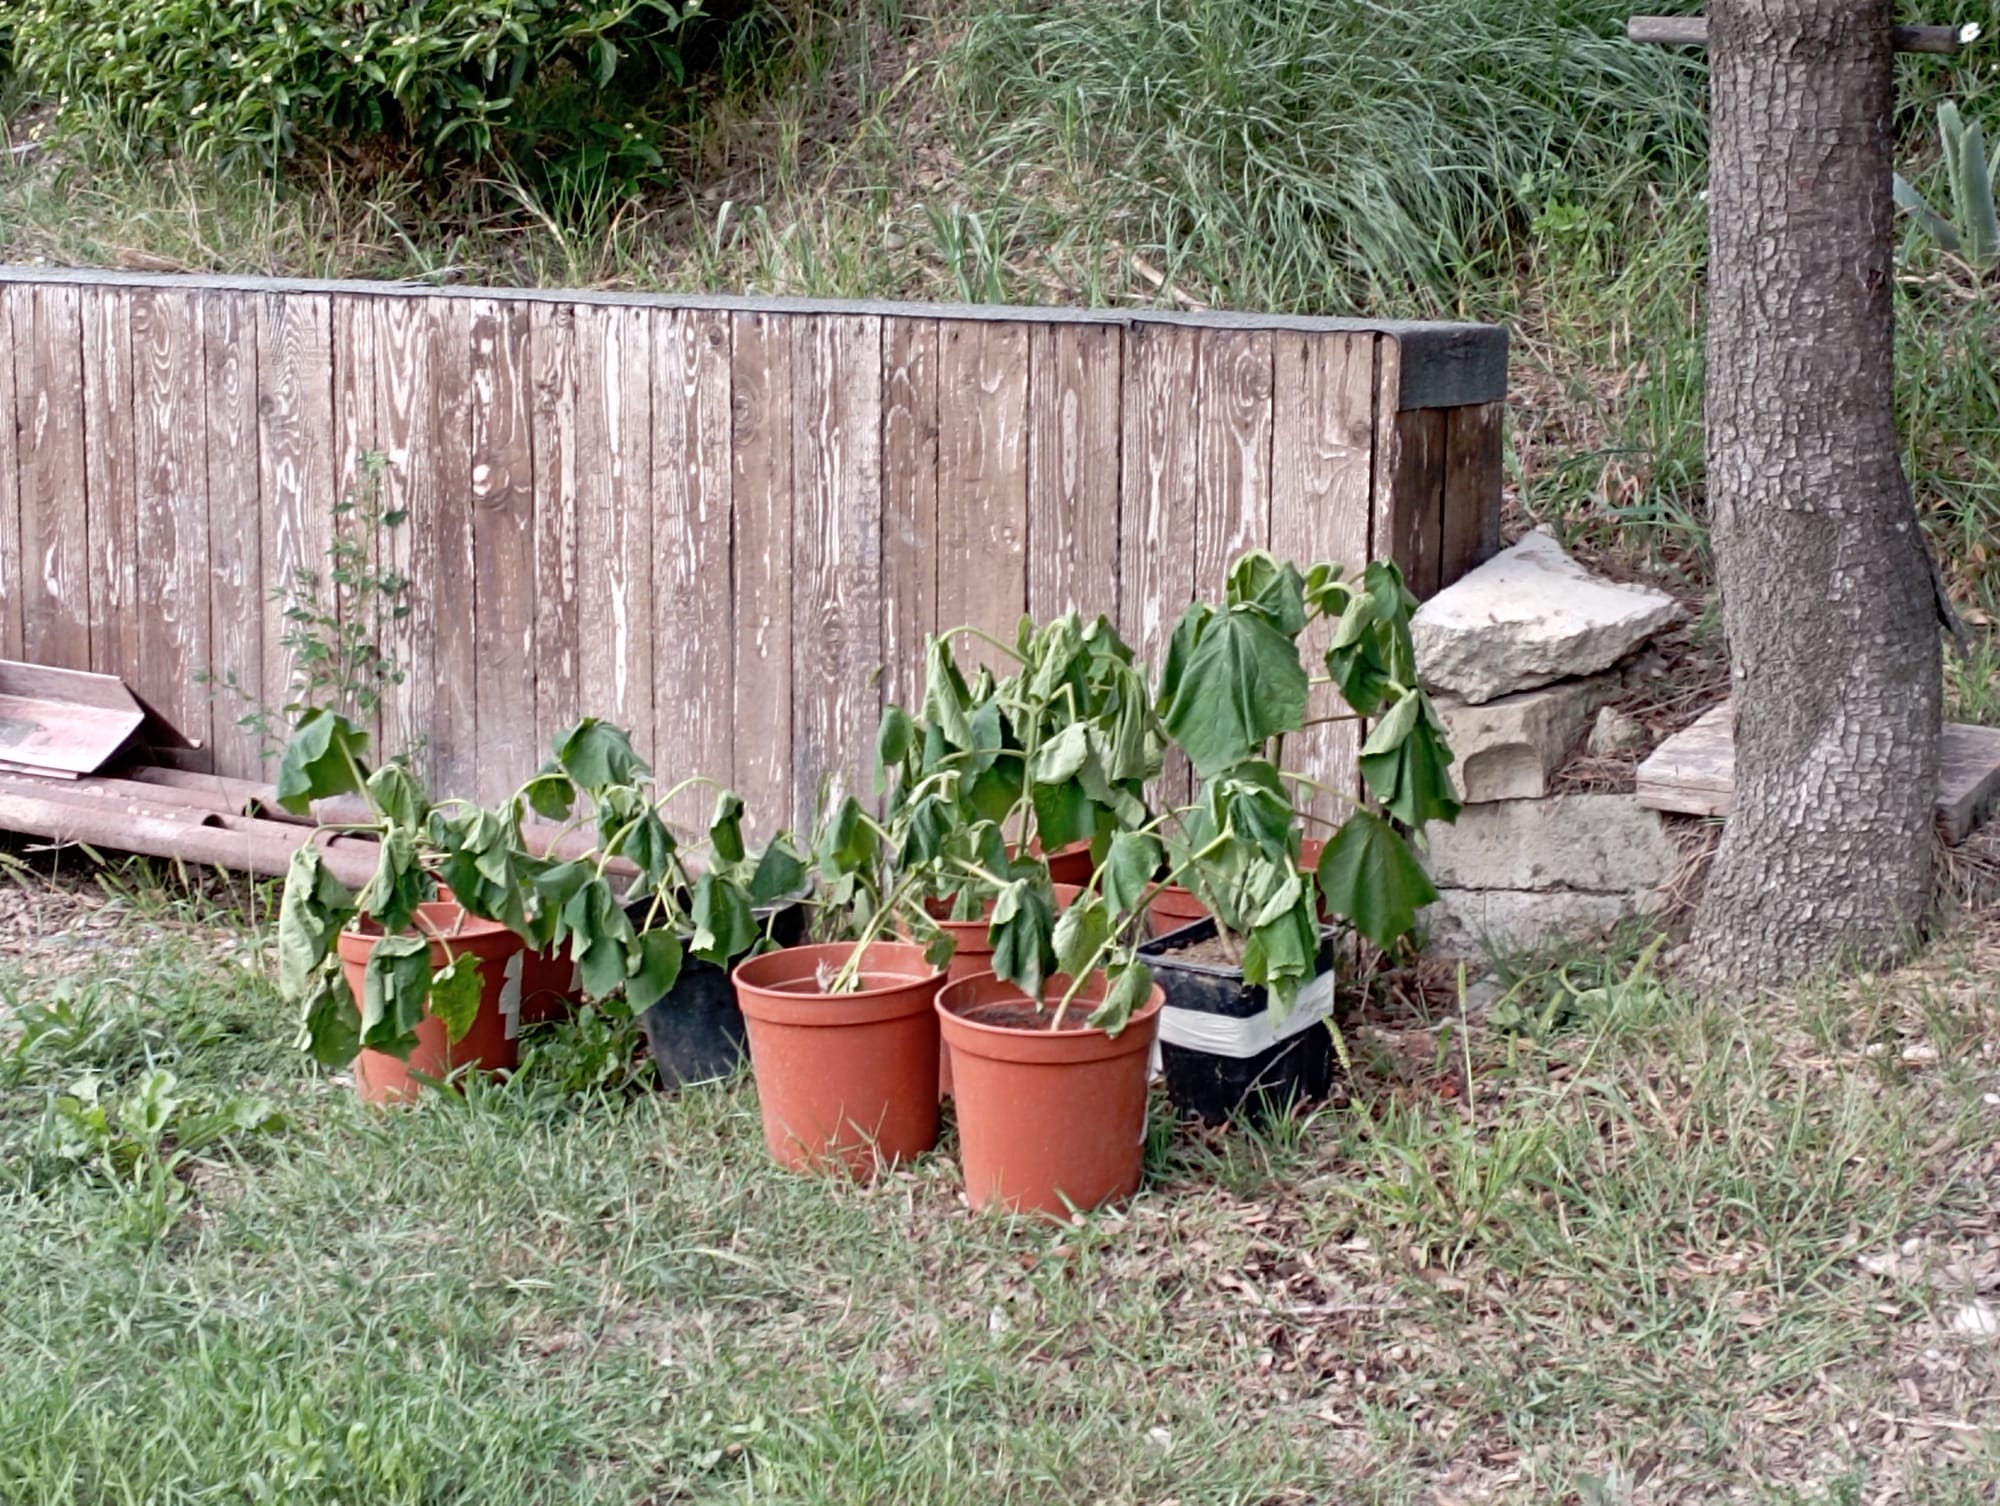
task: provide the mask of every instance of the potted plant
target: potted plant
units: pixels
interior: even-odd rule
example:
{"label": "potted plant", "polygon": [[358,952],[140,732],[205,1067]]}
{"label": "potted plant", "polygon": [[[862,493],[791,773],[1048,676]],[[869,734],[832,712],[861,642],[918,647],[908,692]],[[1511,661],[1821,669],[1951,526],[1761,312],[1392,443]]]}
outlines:
{"label": "potted plant", "polygon": [[698,774],[662,791],[622,729],[588,717],[556,742],[550,763],[522,790],[522,803],[549,820],[567,822],[557,837],[580,828],[594,829],[595,845],[566,861],[535,863],[526,874],[535,896],[525,921],[532,944],[572,960],[581,997],[604,1008],[620,1004],[639,1018],[662,1085],[676,1088],[733,1074],[744,1058],[747,1033],[728,978],[729,966],[748,953],[797,940],[808,872],[789,835],[781,831],[754,854],[745,845],[741,797],[720,788],[707,829],[697,838],[675,829],[664,814],[683,794],[715,782]]}
{"label": "potted plant", "polygon": [[744,1020],[767,1146],[779,1163],[795,1169],[839,1169],[859,1178],[932,1149],[938,1137],[938,1030],[933,1007],[949,945],[921,903],[917,879],[889,863],[883,827],[850,795],[835,802],[823,801],[812,844],[816,881],[807,897],[808,937],[802,944],[759,953],[736,965],[731,977]]}
{"label": "potted plant", "polygon": [[[1321,1020],[1331,1011],[1334,951],[1328,923],[1342,920],[1380,947],[1392,947],[1436,895],[1402,832],[1457,815],[1441,725],[1418,682],[1408,623],[1415,604],[1393,564],[1372,563],[1357,581],[1325,563],[1305,571],[1254,552],[1233,565],[1223,604],[1193,603],[1173,634],[1157,697],[1163,723],[1202,780],[1197,800],[1164,824],[1168,873],[1161,889],[1189,895],[1202,918],[1140,948],[1158,970],[1170,1010],[1161,1053],[1170,1093],[1181,1112],[1212,1122],[1283,1099],[1323,1094],[1330,1083],[1336,1035]],[[1282,763],[1284,739],[1307,726],[1308,677],[1298,640],[1315,618],[1335,624],[1324,667],[1352,717],[1374,719],[1361,756],[1362,775],[1384,815]],[[1331,792],[1352,807],[1326,838],[1308,846],[1299,809],[1301,789]]]}
{"label": "potted plant", "polygon": [[360,1096],[373,1103],[404,1099],[461,1069],[501,1070],[514,1066],[521,937],[510,924],[474,913],[438,879],[447,854],[432,838],[437,812],[413,774],[397,761],[367,769],[368,736],[341,713],[322,708],[305,711],[283,757],[277,795],[286,808],[305,815],[315,799],[350,793],[365,796],[370,817],[338,828],[373,835],[381,846],[377,870],[357,895],[328,870],[318,846],[310,839],[293,854],[283,891],[277,932],[280,991],[301,1009],[301,1041],[325,1066],[354,1066]]}
{"label": "potted plant", "polygon": [[[886,710],[877,743],[877,785],[889,785],[888,838],[898,868],[916,877],[923,904],[953,944],[949,977],[960,978],[992,968],[992,921],[1003,891],[1016,877],[1041,872],[1055,883],[1058,898],[1087,880],[1113,832],[1145,821],[1144,785],[1159,772],[1164,741],[1144,675],[1109,621],[1071,612],[1039,628],[1024,617],[1011,644],[966,627],[927,640],[922,721],[893,705]],[[956,661],[955,642],[969,635],[991,644],[1009,667],[1001,676],[983,666],[967,674]],[[948,1049],[939,1067],[941,1092],[952,1088]]]}

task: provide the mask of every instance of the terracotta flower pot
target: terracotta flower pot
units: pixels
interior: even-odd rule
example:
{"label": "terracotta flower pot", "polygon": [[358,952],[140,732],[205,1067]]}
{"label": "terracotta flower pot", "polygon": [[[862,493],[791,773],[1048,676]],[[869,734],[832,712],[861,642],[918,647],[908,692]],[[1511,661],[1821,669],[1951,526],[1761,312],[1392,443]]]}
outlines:
{"label": "terracotta flower pot", "polygon": [[1047,856],[1047,866],[1052,881],[1059,885],[1083,886],[1089,883],[1095,871],[1096,865],[1091,853],[1091,843],[1087,840],[1068,845]]}
{"label": "terracotta flower pot", "polygon": [[[1020,990],[987,972],[950,983],[938,995],[936,1006],[941,1030],[953,1053],[961,1153],[968,1199],[975,1208],[993,1207],[1066,1216],[1072,1207],[1086,1210],[1124,1199],[1136,1192],[1143,1168],[1149,1057],[1164,996],[1158,987],[1117,1037],[1081,1023],[1104,998],[1104,978],[1086,984],[1059,1033]],[[1051,1000],[1059,997],[1068,980],[1055,977],[1048,985]]]}
{"label": "terracotta flower pot", "polygon": [[[522,988],[518,969],[510,975],[509,963],[521,950],[522,940],[504,925],[470,916],[456,902],[441,900],[419,906],[416,929],[432,937],[430,962],[434,971],[447,965],[453,956],[468,952],[480,960],[481,998],[473,1024],[461,1041],[450,1043],[443,1022],[427,1014],[417,1029],[417,1044],[407,1061],[385,1052],[363,1048],[355,1064],[356,1085],[363,1101],[379,1103],[407,1100],[423,1089],[422,1078],[441,1080],[457,1069],[508,1070],[518,1064],[516,1013]],[[363,997],[366,965],[383,933],[365,921],[361,931],[343,931],[336,941],[357,1010]]]}
{"label": "terracotta flower pot", "polygon": [[946,975],[929,964],[921,946],[876,942],[864,952],[859,991],[831,996],[821,991],[819,968],[839,969],[854,952],[851,943],[795,947],[763,954],[738,964],[733,976],[745,1023],[767,1145],[778,1162],[794,1169],[838,1167],[865,1179],[880,1162],[895,1163],[932,1149],[938,1137],[938,1032],[933,1004]]}
{"label": "terracotta flower pot", "polygon": [[522,952],[520,1022],[523,1027],[571,1017],[582,998],[582,991],[569,945],[565,943],[544,952]]}

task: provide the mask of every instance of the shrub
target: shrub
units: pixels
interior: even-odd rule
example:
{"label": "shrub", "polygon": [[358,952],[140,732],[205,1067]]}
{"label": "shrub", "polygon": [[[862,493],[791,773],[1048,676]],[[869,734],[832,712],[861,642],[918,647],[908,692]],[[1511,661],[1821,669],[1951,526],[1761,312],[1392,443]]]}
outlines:
{"label": "shrub", "polygon": [[632,181],[660,163],[656,112],[686,81],[688,50],[715,18],[699,0],[145,0],[30,0],[16,12],[18,63],[24,83],[61,99],[67,113],[96,112],[145,144],[212,160],[254,156],[274,165],[306,144],[386,145],[416,152],[428,168],[453,160],[606,173]]}

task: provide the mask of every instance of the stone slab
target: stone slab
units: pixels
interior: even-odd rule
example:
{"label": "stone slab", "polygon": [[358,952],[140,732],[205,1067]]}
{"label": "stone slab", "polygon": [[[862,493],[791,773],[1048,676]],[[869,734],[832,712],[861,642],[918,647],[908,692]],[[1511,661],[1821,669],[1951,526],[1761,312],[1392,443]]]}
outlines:
{"label": "stone slab", "polygon": [[1435,885],[1442,888],[1529,891],[1566,890],[1621,894],[1666,884],[1680,864],[1680,854],[1655,811],[1642,807],[1631,794],[1573,794],[1540,800],[1516,800],[1466,806],[1455,824],[1434,823],[1427,828],[1426,866]]}
{"label": "stone slab", "polygon": [[1446,739],[1455,757],[1449,771],[1461,799],[1468,804],[1542,797],[1550,792],[1551,780],[1585,737],[1595,709],[1621,691],[1619,676],[1603,675],[1560,683],[1475,704],[1445,695],[1432,701],[1446,729]]}
{"label": "stone slab", "polygon": [[1670,596],[1649,587],[1604,580],[1571,559],[1549,533],[1536,531],[1427,600],[1411,621],[1420,672],[1426,685],[1477,705],[1507,694],[1606,670],[1681,616],[1681,608]]}
{"label": "stone slab", "polygon": [[[1731,702],[1725,701],[1712,708],[1688,728],[1663,742],[1638,768],[1636,778],[1637,800],[1651,809],[1707,817],[1726,817],[1732,803],[1734,766]],[[1985,822],[2000,802],[2000,729],[1946,722],[1940,736],[1940,776],[1936,807],[1940,835],[1954,846]]]}
{"label": "stone slab", "polygon": [[1478,956],[1495,949],[1527,947],[1560,939],[1586,939],[1600,934],[1620,920],[1657,909],[1662,900],[1655,891],[1616,894],[1441,888],[1439,900],[1421,913],[1428,951],[1437,956]]}

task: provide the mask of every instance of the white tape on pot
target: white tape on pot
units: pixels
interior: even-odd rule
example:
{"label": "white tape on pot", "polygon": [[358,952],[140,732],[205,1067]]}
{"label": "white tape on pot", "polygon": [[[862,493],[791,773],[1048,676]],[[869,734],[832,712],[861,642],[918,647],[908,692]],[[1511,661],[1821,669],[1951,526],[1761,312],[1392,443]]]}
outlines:
{"label": "white tape on pot", "polygon": [[1335,973],[1329,969],[1300,991],[1290,1012],[1279,1022],[1269,1008],[1253,1016],[1236,1018],[1168,1006],[1161,1010],[1157,1041],[1236,1060],[1250,1058],[1297,1034],[1331,1014],[1334,1001]]}

